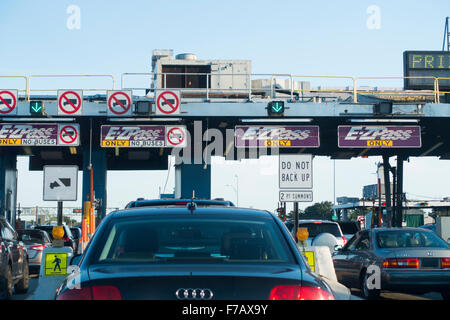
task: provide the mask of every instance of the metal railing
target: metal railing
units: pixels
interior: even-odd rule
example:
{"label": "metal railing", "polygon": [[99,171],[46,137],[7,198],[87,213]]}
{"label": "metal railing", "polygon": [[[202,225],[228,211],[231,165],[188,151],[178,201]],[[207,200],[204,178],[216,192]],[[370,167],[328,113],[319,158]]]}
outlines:
{"label": "metal railing", "polygon": [[53,89],[55,88],[48,89],[44,89],[40,88],[38,89],[32,88],[31,80],[38,78],[91,78],[95,77],[102,78],[109,78],[112,82],[112,86],[107,88],[78,88],[87,91],[101,91],[114,90],[115,86],[115,80],[113,75],[97,74],[60,74],[56,75],[50,74],[45,75],[31,75],[28,77],[27,92],[27,98],[29,101],[32,91],[37,92],[54,92],[59,90],[61,88]]}
{"label": "metal railing", "polygon": [[[354,103],[358,103],[358,94],[390,94],[398,96],[421,96],[425,98],[433,97],[433,103],[440,103],[440,95],[450,93],[450,91],[441,91],[442,82],[450,79],[445,77],[405,77],[395,76],[377,77],[360,77],[325,75],[270,74],[222,73],[121,73],[121,90],[135,90],[176,89],[182,90],[185,96],[199,97],[201,93],[208,102],[211,98],[218,97],[230,99],[236,98],[252,100],[256,96],[272,99],[279,97],[278,93],[283,92],[281,97],[293,99],[300,96],[309,98],[332,93],[349,95]],[[111,80],[111,86],[104,88],[78,88],[87,91],[106,91],[115,89],[115,80],[113,75],[103,74],[61,74],[57,75],[48,74],[27,76],[19,75],[0,75],[0,78],[24,79],[24,88],[17,90],[24,93],[26,99],[30,100],[32,92],[54,92],[59,89],[36,88],[35,83],[36,79],[49,78],[107,78]],[[357,86],[363,81],[370,80],[406,80],[409,79],[425,79],[433,82],[433,89],[427,90],[382,90],[365,89]],[[305,79],[336,80],[343,81],[347,84],[338,89],[323,88],[322,85],[315,87],[310,87],[310,82]],[[201,87],[191,87],[185,83],[184,87],[178,88],[168,86],[168,79],[176,76],[183,76],[185,81],[189,79],[202,82]],[[146,77],[148,82],[142,87],[125,86],[125,81],[130,77]],[[296,81],[309,84],[309,88],[295,89]],[[286,88],[275,88],[283,80],[289,79]],[[261,87],[255,87],[253,81],[261,80]],[[150,83],[156,84],[150,89]],[[268,84],[263,86],[263,82]]]}
{"label": "metal railing", "polygon": [[[450,93],[446,91],[440,91],[439,80],[447,80],[450,78],[424,77],[401,77],[397,76],[375,77],[359,77],[345,76],[323,75],[270,74],[236,74],[230,73],[226,74],[216,73],[122,73],[122,90],[141,90],[170,89],[181,90],[186,93],[191,92],[203,92],[207,101],[214,92],[227,93],[241,93],[246,92],[246,99],[251,100],[255,92],[268,91],[268,98],[275,98],[277,89],[277,80],[289,78],[289,86],[285,90],[292,101],[296,95],[308,93],[312,96],[328,93],[347,94],[351,95],[353,99],[353,103],[358,103],[358,94],[381,94],[404,95],[429,97],[433,97],[433,103],[440,103],[440,94]],[[374,90],[359,88],[358,85],[362,80],[404,80],[406,79],[428,79],[433,81],[433,90],[404,90],[400,88],[397,90]],[[346,80],[349,84],[343,89],[323,89],[319,87],[315,88],[301,89],[295,89],[295,80],[318,79]],[[206,85],[203,87],[194,88],[184,87],[176,88],[167,86],[167,78],[172,76],[200,76],[204,77]],[[229,88],[212,86],[214,77],[220,78],[227,77],[246,77],[246,86]],[[129,87],[125,86],[125,76],[148,76],[150,81],[157,85],[153,88],[145,87]],[[266,87],[256,88],[252,86],[252,80],[268,80],[270,84]],[[267,79],[258,79],[263,76],[270,78]]]}
{"label": "metal railing", "polygon": [[[25,88],[23,89],[18,89],[18,92],[22,92],[26,94],[28,93],[28,77],[21,75],[0,75],[0,78],[4,78],[19,79],[24,79],[25,83]],[[7,89],[11,89],[13,88],[9,88]]]}

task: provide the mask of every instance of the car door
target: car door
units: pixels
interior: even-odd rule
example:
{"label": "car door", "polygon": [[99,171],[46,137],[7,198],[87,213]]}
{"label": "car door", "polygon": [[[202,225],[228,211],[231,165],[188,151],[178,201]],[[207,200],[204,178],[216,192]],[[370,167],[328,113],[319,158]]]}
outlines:
{"label": "car door", "polygon": [[370,240],[370,236],[369,231],[362,231],[359,236],[353,250],[349,254],[348,258],[349,262],[349,282],[351,286],[355,288],[359,287],[360,283],[360,277],[361,271],[363,267],[367,266],[367,261],[369,260]]}
{"label": "car door", "polygon": [[18,242],[14,237],[14,231],[6,221],[4,221],[3,224],[2,233],[2,237],[6,247],[7,247],[7,252],[9,252],[12,261],[12,272],[13,278],[15,278],[20,275],[19,274],[20,272],[18,266],[20,255],[19,249]]}
{"label": "car door", "polygon": [[350,275],[351,267],[351,262],[348,258],[353,256],[353,252],[355,249],[359,239],[359,235],[357,234],[341,249],[333,254],[333,261],[336,274],[338,281],[343,284],[348,285],[351,279]]}

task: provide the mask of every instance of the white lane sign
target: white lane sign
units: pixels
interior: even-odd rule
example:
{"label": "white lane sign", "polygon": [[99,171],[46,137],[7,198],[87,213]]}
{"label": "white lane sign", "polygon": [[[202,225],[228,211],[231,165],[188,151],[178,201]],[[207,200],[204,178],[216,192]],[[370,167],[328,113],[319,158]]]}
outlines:
{"label": "white lane sign", "polygon": [[17,113],[17,108],[16,108],[18,100],[18,90],[1,90],[0,88],[0,114],[16,115]]}
{"label": "white lane sign", "polygon": [[186,145],[186,137],[187,133],[186,131],[186,127],[182,126],[166,126],[166,147],[185,147]]}
{"label": "white lane sign", "polygon": [[58,90],[58,115],[69,115],[73,116],[78,115],[82,115],[83,91],[81,90]]}
{"label": "white lane sign", "polygon": [[44,169],[43,198],[44,201],[77,201],[78,179],[78,166],[66,165],[56,166],[58,165],[47,165],[42,169]]}
{"label": "white lane sign", "polygon": [[155,90],[155,98],[156,103],[155,115],[176,115],[180,114],[181,95],[179,90]]}
{"label": "white lane sign", "polygon": [[111,90],[107,92],[107,99],[108,111],[107,109],[108,116],[127,116],[132,114],[132,90]]}
{"label": "white lane sign", "polygon": [[312,157],[311,154],[279,154],[279,189],[312,189],[313,185]]}
{"label": "white lane sign", "polygon": [[79,146],[80,138],[80,128],[79,124],[58,124],[58,132],[57,145],[64,146]]}
{"label": "white lane sign", "polygon": [[279,201],[282,202],[312,202],[313,200],[313,192],[310,190],[280,190],[279,193]]}

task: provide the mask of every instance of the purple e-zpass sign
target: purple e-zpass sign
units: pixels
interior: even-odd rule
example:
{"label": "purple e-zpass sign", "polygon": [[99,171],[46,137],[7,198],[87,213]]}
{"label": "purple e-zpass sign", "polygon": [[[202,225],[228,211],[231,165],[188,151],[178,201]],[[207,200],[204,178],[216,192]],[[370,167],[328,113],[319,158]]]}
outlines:
{"label": "purple e-zpass sign", "polygon": [[319,126],[239,126],[235,126],[235,145],[237,148],[256,147],[287,147],[316,148],[320,146],[319,135]]}
{"label": "purple e-zpass sign", "polygon": [[338,126],[338,146],[341,148],[421,148],[421,130],[420,126],[362,126]]}
{"label": "purple e-zpass sign", "polygon": [[103,125],[101,128],[101,147],[129,147],[142,148],[165,147],[165,126],[153,126],[149,125],[129,126],[123,126],[119,125],[115,126],[111,125]]}
{"label": "purple e-zpass sign", "polygon": [[19,124],[3,123],[0,126],[0,145],[11,146],[57,146],[58,128],[58,124],[37,124],[23,123]]}

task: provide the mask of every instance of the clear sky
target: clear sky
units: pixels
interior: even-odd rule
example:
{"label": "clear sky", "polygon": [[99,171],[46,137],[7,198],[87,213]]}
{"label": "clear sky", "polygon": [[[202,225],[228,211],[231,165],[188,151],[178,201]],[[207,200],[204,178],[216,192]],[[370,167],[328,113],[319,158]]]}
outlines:
{"label": "clear sky", "polygon": [[[195,0],[163,1],[39,0],[0,0],[0,36],[3,45],[0,51],[0,74],[21,75],[44,74],[113,74],[118,81],[115,88],[120,88],[120,74],[126,72],[151,72],[151,50],[159,48],[173,49],[175,53],[192,52],[200,59],[251,59],[253,73],[279,73],[325,75],[373,76],[401,76],[403,72],[402,57],[403,50],[441,50],[445,17],[450,15],[450,0],[420,1],[407,0],[389,1],[344,0],[340,1],[251,1],[233,0],[229,1]],[[239,205],[274,210],[278,200],[277,158],[226,163],[216,158],[212,168],[212,195],[236,201],[236,192],[226,184],[235,186],[239,182]],[[336,161],[336,171],[334,176],[333,161],[325,157],[319,157],[314,159],[314,201],[333,201],[335,175],[337,196],[361,196],[363,185],[376,183],[376,157]],[[411,194],[435,198],[450,196],[447,185],[450,178],[449,162],[432,158],[412,159],[405,166],[405,191]],[[164,171],[141,172],[109,172],[108,177],[108,202],[110,207],[122,207],[131,199],[142,196],[149,198],[158,196],[159,188],[164,186],[168,173]],[[27,158],[19,158],[18,202],[23,206],[47,205],[53,207],[56,203],[42,201],[42,172],[27,172]],[[173,191],[174,182],[172,169],[165,191]],[[73,21],[74,7],[79,9],[79,20]],[[44,83],[57,88],[68,84],[59,83]],[[11,84],[0,80],[0,88]],[[124,183],[134,187],[123,188]],[[66,203],[70,207],[78,203]]]}

